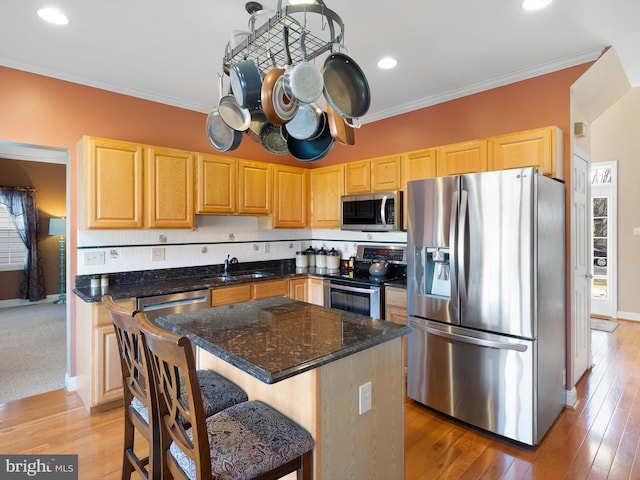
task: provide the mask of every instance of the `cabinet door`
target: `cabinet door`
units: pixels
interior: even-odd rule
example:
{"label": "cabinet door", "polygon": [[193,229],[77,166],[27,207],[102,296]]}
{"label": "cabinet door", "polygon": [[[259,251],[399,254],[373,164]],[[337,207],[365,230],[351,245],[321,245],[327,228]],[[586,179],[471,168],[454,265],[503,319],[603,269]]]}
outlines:
{"label": "cabinet door", "polygon": [[271,213],[271,178],[272,172],[271,165],[263,162],[255,162],[243,160],[238,160],[238,166],[239,184],[238,213],[248,214],[267,215]]}
{"label": "cabinet door", "polygon": [[279,280],[275,280],[255,283],[252,285],[253,291],[253,299],[258,299],[281,296],[285,297],[289,297],[289,282],[286,278]]}
{"label": "cabinet door", "polygon": [[240,284],[242,285],[237,285],[225,287],[219,287],[211,289],[211,306],[217,306],[224,305],[252,300],[252,284]]}
{"label": "cabinet door", "polygon": [[289,298],[301,301],[308,302],[307,278],[296,278],[289,281]]}
{"label": "cabinet door", "polygon": [[371,191],[371,163],[368,159],[364,161],[358,161],[345,164],[345,194],[366,193]]}
{"label": "cabinet door", "polygon": [[147,226],[151,228],[191,228],[195,227],[194,202],[194,154],[190,152],[160,147],[149,147],[147,151],[146,166],[146,192],[147,204],[145,209],[147,213]]}
{"label": "cabinet door", "polygon": [[344,165],[337,165],[335,166],[325,167],[311,170],[310,175],[311,213],[310,228],[340,228],[340,198],[344,193]]}
{"label": "cabinet door", "polygon": [[493,137],[489,139],[490,145],[490,169],[495,170],[518,168],[535,167],[541,170],[543,174],[560,179],[564,178],[563,161],[564,156],[563,147],[563,135],[561,130],[556,127],[547,127]]}
{"label": "cabinet door", "polygon": [[402,189],[401,166],[401,155],[392,155],[389,156],[371,159],[371,191],[392,191]]}
{"label": "cabinet door", "polygon": [[406,182],[419,179],[435,178],[437,175],[437,148],[433,148],[423,150],[404,153],[403,188],[406,190]]}
{"label": "cabinet door", "polygon": [[320,306],[324,306],[324,282],[322,278],[308,277],[308,302]]}
{"label": "cabinet door", "polygon": [[276,165],[273,172],[274,178],[273,228],[306,228],[308,223],[308,170],[303,168],[293,167],[281,165]]}
{"label": "cabinet door", "polygon": [[113,325],[108,325],[95,328],[95,345],[94,358],[95,389],[94,406],[98,406],[108,402],[117,400],[123,398],[122,373],[117,338]]}
{"label": "cabinet door", "polygon": [[487,170],[487,140],[476,140],[438,147],[438,159],[437,166],[438,176],[455,175],[470,173],[482,172]]}
{"label": "cabinet door", "polygon": [[196,161],[197,193],[196,214],[230,214],[236,212],[237,186],[237,159],[205,154],[197,154]]}
{"label": "cabinet door", "polygon": [[82,153],[81,168],[84,168],[84,220],[88,229],[135,229],[143,227],[143,147],[134,143],[91,137],[84,137],[78,150]]}
{"label": "cabinet door", "polygon": [[[392,322],[404,325],[408,325],[407,302],[407,291],[403,289],[388,287],[385,290],[385,319]],[[408,353],[407,336],[403,336],[403,355],[405,378],[407,374],[407,367]]]}

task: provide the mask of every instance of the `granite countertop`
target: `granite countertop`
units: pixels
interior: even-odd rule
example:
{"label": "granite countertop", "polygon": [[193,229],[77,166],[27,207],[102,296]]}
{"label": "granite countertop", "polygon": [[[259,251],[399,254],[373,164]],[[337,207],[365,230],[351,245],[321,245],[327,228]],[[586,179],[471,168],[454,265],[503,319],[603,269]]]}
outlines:
{"label": "granite countertop", "polygon": [[[76,277],[76,286],[73,291],[79,298],[88,303],[101,302],[103,295],[108,294],[112,296],[114,300],[126,298],[137,298],[201,290],[224,286],[289,278],[313,276],[330,277],[340,274],[326,269],[310,268],[298,269],[290,261],[275,262],[242,265],[245,269],[230,272],[231,278],[224,280],[219,280],[222,273],[217,267],[195,267],[171,270],[164,270],[126,273],[118,275],[111,274],[111,284],[107,287],[90,288],[90,275]],[[238,276],[257,272],[268,275],[257,279]]]}
{"label": "granite countertop", "polygon": [[169,315],[155,319],[157,324],[175,333],[186,336],[198,346],[267,384],[271,384],[410,333],[410,327],[343,311],[327,308],[281,297],[277,297]]}

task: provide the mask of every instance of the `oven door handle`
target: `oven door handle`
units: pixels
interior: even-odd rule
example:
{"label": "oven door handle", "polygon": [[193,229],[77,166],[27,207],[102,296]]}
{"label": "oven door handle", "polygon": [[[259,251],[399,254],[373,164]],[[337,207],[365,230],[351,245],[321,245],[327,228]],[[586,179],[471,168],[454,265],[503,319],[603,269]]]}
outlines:
{"label": "oven door handle", "polygon": [[345,291],[349,291],[359,293],[370,293],[379,290],[379,287],[365,288],[351,287],[342,285],[338,285],[330,283],[329,282],[329,287],[332,289],[340,290]]}

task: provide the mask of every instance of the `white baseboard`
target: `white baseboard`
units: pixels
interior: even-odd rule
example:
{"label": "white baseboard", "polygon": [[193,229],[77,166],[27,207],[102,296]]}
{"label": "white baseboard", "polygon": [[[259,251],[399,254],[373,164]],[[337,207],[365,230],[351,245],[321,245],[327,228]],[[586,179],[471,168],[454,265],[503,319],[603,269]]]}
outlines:
{"label": "white baseboard", "polygon": [[570,390],[565,390],[565,404],[567,407],[575,410],[578,406],[577,391],[575,387],[574,387]]}
{"label": "white baseboard", "polygon": [[72,392],[77,391],[77,377],[70,377],[68,373],[65,373],[65,388],[67,392]]}
{"label": "white baseboard", "polygon": [[52,303],[58,300],[59,296],[57,293],[52,295],[48,295],[45,299],[39,301],[33,302],[23,299],[16,299],[0,300],[0,308],[12,307],[21,306],[26,306],[45,303]]}
{"label": "white baseboard", "polygon": [[639,321],[640,323],[640,314],[631,312],[618,311],[616,317],[616,319],[625,320],[635,321]]}

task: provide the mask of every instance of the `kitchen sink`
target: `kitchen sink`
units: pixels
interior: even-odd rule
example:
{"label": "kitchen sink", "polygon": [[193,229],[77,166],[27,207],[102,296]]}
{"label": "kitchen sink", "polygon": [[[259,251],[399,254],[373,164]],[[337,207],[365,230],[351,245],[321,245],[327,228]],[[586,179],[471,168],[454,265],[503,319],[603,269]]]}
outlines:
{"label": "kitchen sink", "polygon": [[240,273],[231,273],[218,275],[210,277],[204,278],[203,281],[210,281],[223,282],[239,280],[245,280],[258,279],[271,276],[274,274],[263,272],[258,272],[244,273],[238,272]]}

